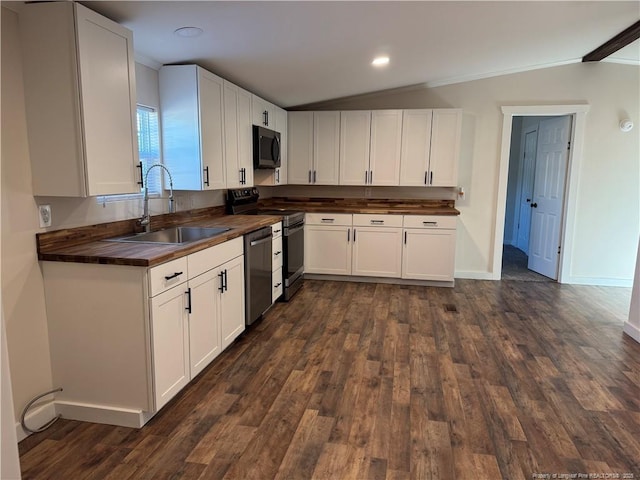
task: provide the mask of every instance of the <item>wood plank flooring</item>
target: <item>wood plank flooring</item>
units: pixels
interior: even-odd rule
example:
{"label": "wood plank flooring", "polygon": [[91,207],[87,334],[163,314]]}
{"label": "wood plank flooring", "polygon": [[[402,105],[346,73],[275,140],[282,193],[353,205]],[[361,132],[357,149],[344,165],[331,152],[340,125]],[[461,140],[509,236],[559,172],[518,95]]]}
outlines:
{"label": "wood plank flooring", "polygon": [[640,345],[621,333],[628,311],[630,289],[570,286],[553,283],[458,280],[454,289],[336,282],[308,281],[291,303],[278,305],[222,355],[141,430],[62,420],[45,432],[29,437],[19,444],[24,479],[295,479],[532,479],[537,474],[572,474],[601,475],[593,478],[640,478]]}

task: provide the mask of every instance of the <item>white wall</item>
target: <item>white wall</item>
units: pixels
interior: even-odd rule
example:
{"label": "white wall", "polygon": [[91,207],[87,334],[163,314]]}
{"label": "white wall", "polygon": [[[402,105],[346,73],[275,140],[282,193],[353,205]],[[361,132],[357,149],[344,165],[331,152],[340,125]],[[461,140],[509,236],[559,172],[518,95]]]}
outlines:
{"label": "white wall", "polygon": [[498,209],[497,198],[502,128],[501,106],[529,105],[589,104],[590,108],[587,117],[582,168],[577,179],[578,203],[573,249],[573,262],[568,276],[576,283],[613,284],[630,286],[633,278],[637,243],[640,230],[640,166],[638,159],[640,140],[637,127],[630,133],[622,133],[617,126],[623,117],[628,117],[640,126],[640,67],[608,63],[575,64],[467,82],[434,88],[411,88],[328,102],[312,107],[319,109],[433,108],[462,108],[464,112],[463,127],[463,143],[460,161],[459,183],[466,188],[466,198],[455,203],[460,212],[456,258],[457,277],[490,278],[493,266],[494,225]]}
{"label": "white wall", "polygon": [[27,139],[21,62],[18,37],[18,17],[13,11],[2,8],[1,17],[1,119],[2,203],[1,208],[2,262],[1,283],[15,414],[15,418],[19,418],[19,413],[31,398],[52,388],[52,383],[43,281],[37,260],[35,245],[35,234],[39,231],[36,208],[31,186],[31,173]]}

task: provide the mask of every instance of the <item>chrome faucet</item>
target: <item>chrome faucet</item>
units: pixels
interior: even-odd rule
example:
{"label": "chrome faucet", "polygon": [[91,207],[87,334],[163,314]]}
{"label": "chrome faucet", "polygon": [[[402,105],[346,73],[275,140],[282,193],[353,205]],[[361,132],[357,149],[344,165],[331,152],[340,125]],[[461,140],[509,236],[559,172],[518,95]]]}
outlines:
{"label": "chrome faucet", "polygon": [[145,227],[145,231],[148,232],[151,230],[149,209],[148,177],[149,173],[154,167],[159,167],[165,170],[168,174],[170,186],[169,205],[169,213],[174,213],[175,211],[173,192],[173,183],[171,174],[167,167],[161,164],[152,164],[147,170],[144,181],[143,215],[138,222],[140,225]]}

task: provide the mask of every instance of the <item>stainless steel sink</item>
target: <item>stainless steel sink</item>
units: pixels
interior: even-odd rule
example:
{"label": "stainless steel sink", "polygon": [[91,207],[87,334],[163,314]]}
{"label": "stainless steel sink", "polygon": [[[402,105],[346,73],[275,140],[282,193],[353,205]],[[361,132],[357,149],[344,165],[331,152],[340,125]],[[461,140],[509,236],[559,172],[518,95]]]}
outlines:
{"label": "stainless steel sink", "polygon": [[182,244],[205,239],[214,237],[230,230],[228,227],[174,227],[162,230],[142,233],[130,236],[107,239],[108,241],[123,242],[147,243],[166,244]]}

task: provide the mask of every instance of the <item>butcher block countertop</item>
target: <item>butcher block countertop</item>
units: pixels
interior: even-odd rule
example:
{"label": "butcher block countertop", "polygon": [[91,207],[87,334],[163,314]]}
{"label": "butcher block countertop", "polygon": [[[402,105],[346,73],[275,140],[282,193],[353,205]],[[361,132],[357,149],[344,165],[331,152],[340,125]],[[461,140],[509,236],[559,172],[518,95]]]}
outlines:
{"label": "butcher block countertop", "polygon": [[[40,261],[53,261],[150,267],[196,252],[241,236],[257,229],[277,223],[282,217],[275,215],[226,215],[224,206],[219,206],[151,217],[151,231],[177,226],[218,227],[227,227],[231,229],[212,238],[181,244],[116,242],[108,240],[142,232],[135,219],[127,220],[40,233],[36,235],[38,255]],[[307,198],[270,198],[260,202],[262,207],[296,210],[307,212],[421,215],[460,215],[452,200],[408,200],[308,198]]]}
{"label": "butcher block countertop", "polygon": [[461,213],[454,207],[455,202],[451,200],[429,200],[411,199],[389,200],[385,199],[335,198],[274,197],[261,201],[262,205],[266,207],[296,210],[312,213],[392,214],[409,215],[458,215]]}
{"label": "butcher block countertop", "polygon": [[106,239],[135,234],[136,219],[42,233],[37,235],[38,251],[38,260],[151,267],[210,247],[241,236],[257,229],[277,223],[283,217],[271,215],[224,215],[224,208],[198,209],[189,214],[180,213],[171,215],[169,214],[152,217],[152,231],[179,225],[184,226],[213,227],[229,227],[230,230],[211,238],[182,244],[171,244],[114,242]]}

